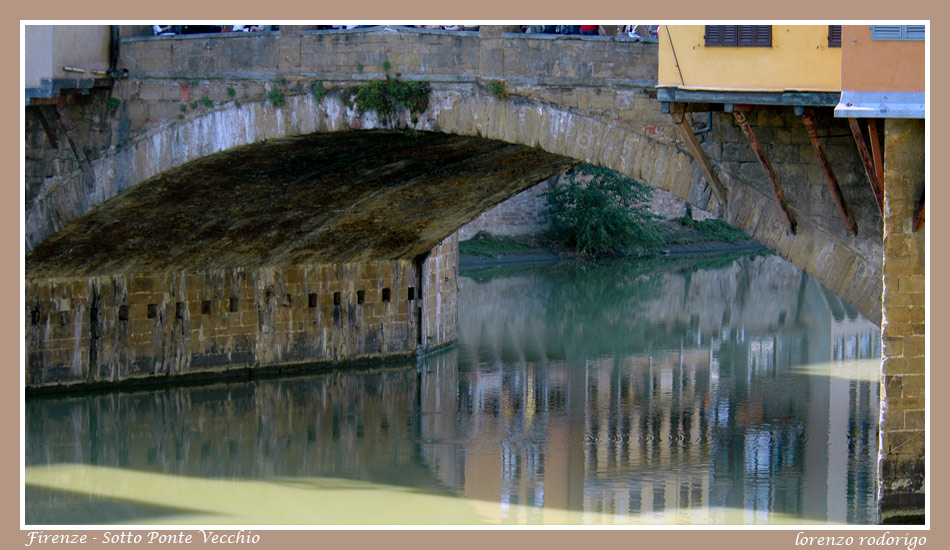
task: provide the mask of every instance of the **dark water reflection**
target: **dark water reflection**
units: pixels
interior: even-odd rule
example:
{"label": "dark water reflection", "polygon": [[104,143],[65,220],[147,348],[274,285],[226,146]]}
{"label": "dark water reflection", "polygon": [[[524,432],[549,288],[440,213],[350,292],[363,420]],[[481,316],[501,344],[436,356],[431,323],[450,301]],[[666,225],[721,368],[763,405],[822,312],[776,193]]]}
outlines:
{"label": "dark water reflection", "polygon": [[146,392],[31,399],[26,408],[27,523],[613,523],[757,524],[762,523],[874,523],[878,410],[879,330],[795,267],[776,257],[741,258],[710,265],[693,260],[661,263],[625,262],[579,266],[562,265],[464,273],[460,280],[460,346],[420,363],[324,373],[305,377]]}

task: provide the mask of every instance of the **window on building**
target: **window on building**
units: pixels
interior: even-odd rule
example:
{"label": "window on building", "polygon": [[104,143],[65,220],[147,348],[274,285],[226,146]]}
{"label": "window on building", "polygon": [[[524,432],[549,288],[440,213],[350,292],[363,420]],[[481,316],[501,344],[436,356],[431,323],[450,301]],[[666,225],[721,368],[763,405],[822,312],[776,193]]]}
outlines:
{"label": "window on building", "polygon": [[828,47],[841,47],[841,39],[842,25],[828,25]]}
{"label": "window on building", "polygon": [[871,25],[871,36],[872,40],[892,40],[921,41],[925,39],[925,25]]}
{"label": "window on building", "polygon": [[771,47],[771,25],[706,25],[705,30],[705,46],[726,47]]}

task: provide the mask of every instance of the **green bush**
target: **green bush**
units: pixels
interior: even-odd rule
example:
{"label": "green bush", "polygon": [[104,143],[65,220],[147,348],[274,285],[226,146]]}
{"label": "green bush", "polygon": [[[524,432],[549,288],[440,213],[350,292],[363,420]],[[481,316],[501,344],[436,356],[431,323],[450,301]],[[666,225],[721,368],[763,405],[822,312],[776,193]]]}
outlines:
{"label": "green bush", "polygon": [[342,96],[344,102],[349,108],[355,104],[357,113],[361,115],[368,111],[375,111],[383,121],[391,121],[400,105],[408,108],[413,119],[424,111],[428,106],[430,88],[427,83],[415,81],[404,81],[388,78],[384,80],[373,80],[362,86],[356,86],[345,89]]}
{"label": "green bush", "polygon": [[320,102],[326,94],[327,90],[322,80],[317,80],[312,83],[310,89],[311,93],[315,99],[316,102]]}
{"label": "green bush", "polygon": [[268,93],[268,98],[272,105],[276,107],[280,107],[284,106],[285,102],[285,97],[283,91],[277,88],[272,88]]}
{"label": "green bush", "polygon": [[663,242],[664,236],[662,229],[655,221],[656,217],[643,206],[653,192],[650,188],[612,170],[584,163],[569,174],[565,183],[560,183],[544,193],[547,203],[545,213],[550,222],[548,238],[586,256],[597,257],[615,255],[634,249],[649,249]]}
{"label": "green bush", "polygon": [[490,93],[494,96],[499,99],[504,99],[508,95],[506,87],[505,82],[500,80],[492,80],[487,83],[487,87]]}

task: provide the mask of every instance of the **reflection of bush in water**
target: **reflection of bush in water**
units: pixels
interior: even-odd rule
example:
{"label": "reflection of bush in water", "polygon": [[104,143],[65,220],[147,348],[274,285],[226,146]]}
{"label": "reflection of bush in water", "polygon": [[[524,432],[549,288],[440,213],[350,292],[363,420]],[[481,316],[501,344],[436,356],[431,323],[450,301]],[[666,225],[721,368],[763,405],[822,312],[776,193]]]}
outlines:
{"label": "reflection of bush in water", "polygon": [[727,269],[737,261],[751,262],[762,253],[738,252],[724,255],[678,258],[660,258],[560,263],[547,265],[505,266],[466,271],[461,274],[483,284],[495,278],[526,277],[534,279],[535,290],[533,299],[541,299],[548,352],[553,359],[572,349],[572,354],[595,355],[621,351],[644,351],[648,349],[678,349],[682,336],[689,328],[689,324],[668,319],[648,319],[641,314],[646,305],[656,300],[679,300],[681,296],[664,296],[670,276],[690,277],[694,272]]}

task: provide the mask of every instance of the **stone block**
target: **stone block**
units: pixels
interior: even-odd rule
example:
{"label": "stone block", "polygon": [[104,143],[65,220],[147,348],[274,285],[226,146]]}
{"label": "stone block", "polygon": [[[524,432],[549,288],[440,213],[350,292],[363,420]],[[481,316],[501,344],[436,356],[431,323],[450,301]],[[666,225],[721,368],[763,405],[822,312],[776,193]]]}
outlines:
{"label": "stone block", "polygon": [[[899,395],[904,398],[909,398],[921,396],[924,396],[925,386],[925,375],[921,374],[903,374],[899,376],[900,380],[900,391]],[[889,392],[888,395],[897,395]]]}
{"label": "stone block", "polygon": [[892,357],[903,355],[904,343],[904,338],[883,338],[882,353],[887,356]]}
{"label": "stone block", "polygon": [[886,296],[884,301],[883,312],[884,317],[888,323],[905,324],[910,322],[910,310],[909,306],[898,306],[892,305]]}
{"label": "stone block", "polygon": [[904,338],[903,337],[904,345],[903,355],[908,358],[921,357],[925,355],[925,337],[921,336],[908,336]]}
{"label": "stone block", "polygon": [[924,430],[926,427],[925,410],[911,410],[909,411],[904,411],[904,428],[910,430]]}
{"label": "stone block", "polygon": [[891,322],[885,316],[883,323],[883,331],[882,332],[885,337],[896,337],[913,336],[913,326],[908,322],[901,323],[899,322]]}
{"label": "stone block", "polygon": [[889,455],[901,455],[918,456],[922,455],[924,447],[924,441],[923,432],[918,430],[896,430],[883,432],[881,436],[881,447],[882,453]]}
{"label": "stone block", "polygon": [[880,430],[888,432],[905,429],[905,413],[902,411],[893,411],[883,415],[880,426]]}

